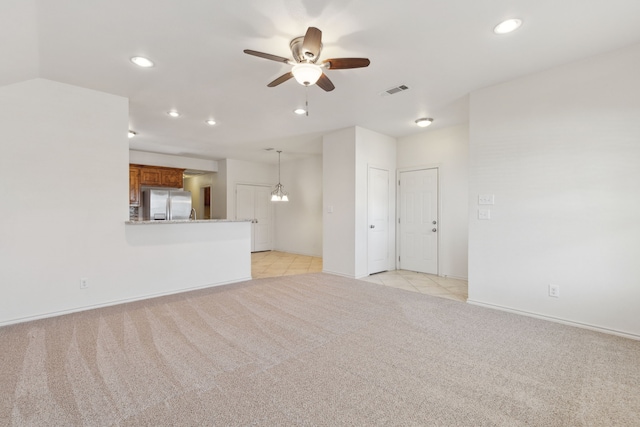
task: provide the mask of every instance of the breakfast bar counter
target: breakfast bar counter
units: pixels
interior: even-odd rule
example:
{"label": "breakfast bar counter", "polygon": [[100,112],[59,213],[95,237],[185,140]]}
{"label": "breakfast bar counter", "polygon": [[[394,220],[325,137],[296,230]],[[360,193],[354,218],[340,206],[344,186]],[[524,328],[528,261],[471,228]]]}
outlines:
{"label": "breakfast bar counter", "polygon": [[170,293],[237,282],[251,279],[251,220],[214,220],[204,219],[198,220],[124,221],[124,234],[132,270],[136,271],[135,286],[135,293],[142,295],[154,295]]}
{"label": "breakfast bar counter", "polygon": [[126,221],[125,224],[130,225],[155,225],[178,224],[189,224],[212,223],[221,223],[244,222],[252,222],[249,219],[245,220],[214,219],[201,219],[199,220],[134,220]]}

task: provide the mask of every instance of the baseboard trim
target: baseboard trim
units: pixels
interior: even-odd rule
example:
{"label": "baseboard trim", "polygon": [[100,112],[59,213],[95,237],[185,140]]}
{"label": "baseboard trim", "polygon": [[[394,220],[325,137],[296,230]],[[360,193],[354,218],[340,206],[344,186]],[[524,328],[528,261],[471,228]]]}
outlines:
{"label": "baseboard trim", "polygon": [[284,249],[275,248],[271,250],[274,251],[286,253],[296,255],[313,257],[318,258],[322,258],[322,254],[314,254],[302,252],[292,251],[285,249]]}
{"label": "baseboard trim", "polygon": [[214,287],[252,280],[252,276],[248,276],[235,280],[222,282],[187,288],[171,291],[163,292],[135,297],[118,300],[70,309],[44,313],[37,315],[23,317],[4,321],[0,321],[0,327],[54,317],[80,312],[127,303],[187,292]]}
{"label": "baseboard trim", "polygon": [[467,281],[468,283],[468,277],[457,276],[451,275],[444,275],[441,277],[454,279],[458,280]]}
{"label": "baseboard trim", "polygon": [[335,272],[323,269],[322,272],[328,274],[334,275],[346,278],[355,279],[357,278],[353,275],[349,275],[342,273]]}
{"label": "baseboard trim", "polygon": [[585,323],[573,321],[565,319],[522,310],[515,309],[503,306],[470,299],[467,299],[467,303],[478,306],[508,312],[558,323],[590,330],[640,341],[640,335],[602,327]]}

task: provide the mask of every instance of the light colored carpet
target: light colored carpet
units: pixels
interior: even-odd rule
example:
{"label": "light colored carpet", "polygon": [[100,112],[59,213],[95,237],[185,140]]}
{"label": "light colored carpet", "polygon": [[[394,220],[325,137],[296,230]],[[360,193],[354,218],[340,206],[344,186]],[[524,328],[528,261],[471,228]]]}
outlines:
{"label": "light colored carpet", "polygon": [[640,342],[419,294],[319,273],[264,279],[90,311],[0,328],[0,425],[149,425],[284,426],[289,425],[352,426],[637,426],[640,422]]}

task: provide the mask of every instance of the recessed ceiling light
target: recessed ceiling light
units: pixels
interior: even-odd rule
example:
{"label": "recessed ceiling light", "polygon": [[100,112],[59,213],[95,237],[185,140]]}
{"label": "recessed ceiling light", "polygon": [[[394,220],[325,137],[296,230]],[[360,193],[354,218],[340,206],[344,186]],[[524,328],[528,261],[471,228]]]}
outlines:
{"label": "recessed ceiling light", "polygon": [[415,120],[415,122],[419,127],[426,127],[432,124],[432,123],[434,119],[432,118],[422,118]]}
{"label": "recessed ceiling light", "polygon": [[137,133],[131,130],[129,130],[128,133],[128,138],[132,138],[136,136],[137,134]]}
{"label": "recessed ceiling light", "polygon": [[298,108],[294,110],[294,113],[300,115],[304,115],[306,112],[307,111],[303,108]]}
{"label": "recessed ceiling light", "polygon": [[215,125],[216,123],[217,122],[213,119],[208,119],[207,121],[206,119],[206,124],[210,125],[211,126]]}
{"label": "recessed ceiling light", "polygon": [[494,29],[494,34],[506,34],[511,32],[517,29],[522,25],[522,21],[519,19],[509,19],[504,21],[497,25]]}
{"label": "recessed ceiling light", "polygon": [[176,118],[180,116],[180,113],[178,111],[174,110],[170,110],[170,111],[166,113],[172,117]]}
{"label": "recessed ceiling light", "polygon": [[137,56],[130,58],[131,62],[141,67],[146,68],[153,67],[154,63],[150,60],[148,58]]}

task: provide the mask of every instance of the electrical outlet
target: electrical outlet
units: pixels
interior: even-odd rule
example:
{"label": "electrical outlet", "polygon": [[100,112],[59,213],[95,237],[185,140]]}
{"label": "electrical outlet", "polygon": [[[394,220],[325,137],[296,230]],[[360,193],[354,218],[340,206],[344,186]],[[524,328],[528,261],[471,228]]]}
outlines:
{"label": "electrical outlet", "polygon": [[85,289],[88,288],[88,278],[81,278],[80,281],[80,287],[81,289]]}
{"label": "electrical outlet", "polygon": [[552,297],[558,298],[559,296],[559,286],[557,285],[550,284],[549,287],[549,296]]}
{"label": "electrical outlet", "polygon": [[478,219],[483,220],[490,220],[490,209],[479,209],[478,212]]}

